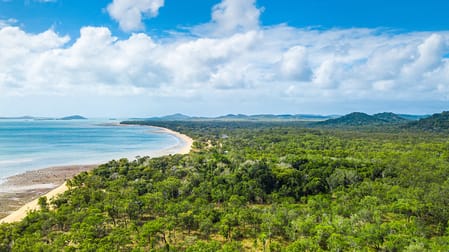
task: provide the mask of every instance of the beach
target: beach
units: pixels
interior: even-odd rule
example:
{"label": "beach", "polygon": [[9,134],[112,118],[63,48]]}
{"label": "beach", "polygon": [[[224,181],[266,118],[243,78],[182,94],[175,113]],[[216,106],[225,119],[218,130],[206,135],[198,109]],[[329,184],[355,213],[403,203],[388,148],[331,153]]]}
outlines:
{"label": "beach", "polygon": [[[92,164],[90,165],[74,165],[51,167],[43,169],[28,171],[24,173],[7,178],[5,182],[0,185],[0,219],[0,223],[7,223],[19,221],[25,217],[27,211],[38,209],[37,200],[40,196],[45,196],[49,199],[58,194],[62,193],[66,190],[65,183],[66,179],[69,179],[82,172],[91,170],[98,166],[98,164]],[[168,148],[149,152],[144,154],[151,157],[155,157],[173,154],[186,154],[190,151],[193,141],[190,137],[165,128],[155,127],[159,132],[169,134],[175,136],[179,141],[176,145]]]}

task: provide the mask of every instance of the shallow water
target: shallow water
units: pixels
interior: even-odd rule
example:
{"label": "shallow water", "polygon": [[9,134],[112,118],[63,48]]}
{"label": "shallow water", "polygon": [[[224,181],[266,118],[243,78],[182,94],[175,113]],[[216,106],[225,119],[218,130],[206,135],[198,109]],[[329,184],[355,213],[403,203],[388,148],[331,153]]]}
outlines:
{"label": "shallow water", "polygon": [[180,141],[175,136],[165,133],[161,133],[159,129],[139,126],[113,126],[109,120],[76,120],[71,121],[53,120],[0,120],[0,180],[4,178],[31,170],[54,166],[74,164],[86,164],[99,163],[123,157],[130,158],[147,155],[151,152],[176,146]]}

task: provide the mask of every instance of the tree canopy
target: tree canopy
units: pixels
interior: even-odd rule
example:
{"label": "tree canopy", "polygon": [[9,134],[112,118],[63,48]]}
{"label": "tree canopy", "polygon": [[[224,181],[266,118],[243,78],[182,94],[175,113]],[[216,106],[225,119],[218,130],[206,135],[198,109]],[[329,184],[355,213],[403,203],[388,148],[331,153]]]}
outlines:
{"label": "tree canopy", "polygon": [[195,140],[192,152],[187,155],[173,155],[156,158],[140,157],[135,160],[112,160],[87,173],[82,173],[67,182],[70,189],[56,199],[41,199],[42,210],[31,212],[22,222],[0,225],[0,251],[274,251],[424,251],[449,251],[449,179],[449,138],[431,133],[390,132],[375,132],[348,130],[308,129],[289,123],[177,122],[151,122],[192,136]]}

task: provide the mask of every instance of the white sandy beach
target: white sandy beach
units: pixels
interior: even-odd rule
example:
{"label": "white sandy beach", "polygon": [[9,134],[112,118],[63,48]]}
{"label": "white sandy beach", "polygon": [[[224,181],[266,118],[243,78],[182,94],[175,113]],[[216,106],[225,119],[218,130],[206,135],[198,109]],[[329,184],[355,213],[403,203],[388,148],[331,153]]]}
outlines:
{"label": "white sandy beach", "polygon": [[[6,182],[0,186],[0,196],[0,201],[4,201],[10,207],[20,204],[18,209],[11,212],[4,218],[0,220],[0,223],[8,223],[20,221],[26,216],[27,212],[38,209],[38,197],[45,196],[50,199],[67,190],[67,188],[64,181],[81,172],[91,170],[98,165],[70,165],[72,166],[54,167],[28,172],[8,178]],[[172,135],[179,139],[179,143],[175,146],[165,149],[148,153],[149,157],[157,157],[172,154],[186,154],[190,152],[193,143],[193,139],[183,134],[164,128],[156,127],[162,132]],[[23,201],[28,200],[22,203],[20,197]],[[8,210],[3,208],[2,211]]]}

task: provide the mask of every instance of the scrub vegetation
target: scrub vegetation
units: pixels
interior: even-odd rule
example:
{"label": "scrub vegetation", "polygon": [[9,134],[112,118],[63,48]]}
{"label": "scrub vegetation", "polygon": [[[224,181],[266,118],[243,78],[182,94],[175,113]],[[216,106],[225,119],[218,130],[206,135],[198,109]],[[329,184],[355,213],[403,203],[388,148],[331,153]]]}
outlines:
{"label": "scrub vegetation", "polygon": [[90,172],[85,172],[68,181],[69,190],[56,199],[40,198],[41,210],[32,212],[22,222],[0,225],[0,251],[426,251],[449,251],[449,136],[441,132],[402,128],[383,130],[377,126],[369,130],[320,127],[308,128],[301,123],[289,122],[161,122],[132,122],[166,127],[191,136],[195,141],[190,154],[165,156],[160,158],[140,157],[132,161],[125,159],[111,161]]}

